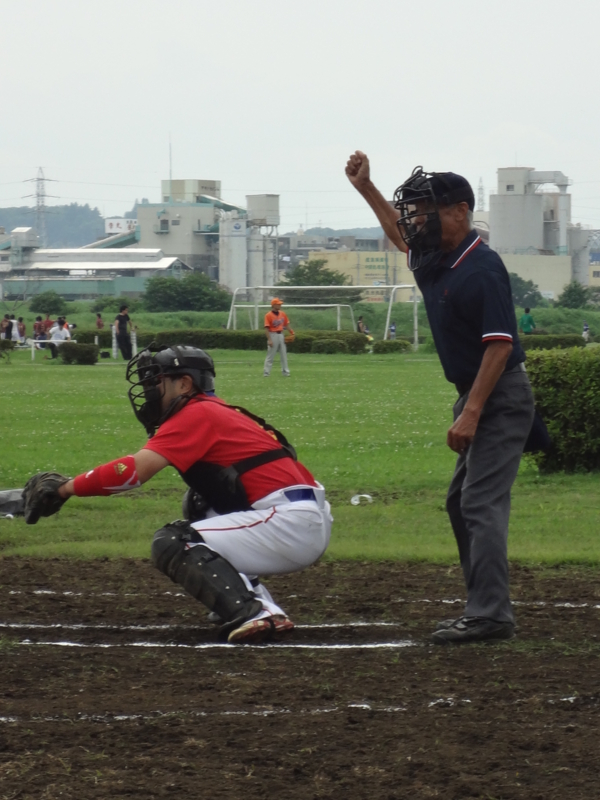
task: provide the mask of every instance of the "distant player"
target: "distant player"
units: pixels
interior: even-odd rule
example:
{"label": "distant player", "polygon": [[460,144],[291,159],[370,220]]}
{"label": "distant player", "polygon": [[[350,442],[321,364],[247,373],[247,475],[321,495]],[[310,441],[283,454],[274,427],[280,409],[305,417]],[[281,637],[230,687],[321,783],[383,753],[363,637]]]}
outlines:
{"label": "distant player", "polygon": [[128,363],[129,397],[135,414],[151,437],[143,449],[83,473],[73,479],[54,473],[41,473],[31,478],[24,489],[25,519],[30,525],[56,512],[68,498],[115,494],[139,487],[167,466],[174,466],[190,488],[184,499],[184,520],[168,524],[156,532],[152,546],[153,565],[201,602],[222,622],[221,637],[232,644],[258,643],[292,631],[294,625],[257,576],[299,571],[315,562],[328,547],[332,519],[323,488],[297,459],[294,449],[285,437],[261,419],[239,407],[232,407],[214,396],[214,366],[211,357],[195,347],[175,346],[143,351]]}
{"label": "distant player", "polygon": [[264,325],[266,333],[268,348],[267,355],[265,360],[263,373],[265,377],[269,376],[271,371],[276,353],[280,354],[282,373],[284,377],[290,376],[287,361],[287,352],[284,332],[287,330],[292,338],[294,333],[290,326],[289,320],[286,314],[281,311],[282,301],[278,298],[274,298],[271,302],[271,311],[266,314],[264,320]]}

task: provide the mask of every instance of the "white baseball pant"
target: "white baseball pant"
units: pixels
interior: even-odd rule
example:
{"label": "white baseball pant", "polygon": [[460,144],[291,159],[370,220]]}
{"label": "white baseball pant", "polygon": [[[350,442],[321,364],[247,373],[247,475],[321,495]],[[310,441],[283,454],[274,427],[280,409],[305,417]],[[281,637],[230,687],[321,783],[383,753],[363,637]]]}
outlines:
{"label": "white baseball pant", "polygon": [[[256,576],[275,574],[285,574],[301,570],[314,563],[325,551],[329,542],[333,518],[322,486],[313,487],[298,485],[274,492],[253,504],[252,510],[213,516],[190,524],[201,534],[208,546],[228,560],[241,575],[249,589],[253,590],[269,614],[281,614],[285,613],[273,600],[267,589],[261,584],[253,587],[251,582]],[[312,489],[316,499],[291,502],[286,493]]]}
{"label": "white baseball pant", "polygon": [[273,343],[268,349],[267,355],[265,360],[263,372],[265,376],[269,376],[273,365],[275,356],[278,351],[280,353],[281,365],[283,375],[288,376],[290,375],[287,360],[287,350],[285,342],[285,337],[284,333],[275,333],[271,332],[270,336]]}

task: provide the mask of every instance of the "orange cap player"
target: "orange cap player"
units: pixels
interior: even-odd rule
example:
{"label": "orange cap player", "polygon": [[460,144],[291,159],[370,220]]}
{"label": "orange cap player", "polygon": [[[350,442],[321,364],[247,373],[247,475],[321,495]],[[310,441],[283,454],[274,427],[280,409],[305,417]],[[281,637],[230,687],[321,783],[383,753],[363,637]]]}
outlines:
{"label": "orange cap player", "polygon": [[263,373],[265,377],[269,376],[271,371],[276,353],[280,353],[282,373],[284,377],[289,377],[290,373],[287,362],[287,354],[284,331],[288,331],[292,338],[294,333],[290,326],[288,316],[281,310],[282,302],[278,297],[271,299],[271,310],[265,315],[264,324],[268,346],[268,351],[265,361]]}

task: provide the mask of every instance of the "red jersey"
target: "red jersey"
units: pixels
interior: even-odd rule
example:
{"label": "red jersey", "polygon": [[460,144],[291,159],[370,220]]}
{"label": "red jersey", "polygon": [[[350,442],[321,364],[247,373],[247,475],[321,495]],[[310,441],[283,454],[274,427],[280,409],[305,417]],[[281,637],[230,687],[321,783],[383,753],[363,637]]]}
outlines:
{"label": "red jersey", "polygon": [[271,311],[265,315],[264,323],[264,327],[268,328],[269,332],[280,333],[289,325],[289,320],[286,314],[281,311],[277,314],[275,314]]}
{"label": "red jersey", "polygon": [[[193,399],[172,417],[162,424],[154,437],[144,447],[161,455],[179,471],[186,482],[186,475],[200,462],[216,464],[226,467],[263,452],[280,449],[281,445],[273,435],[265,430],[248,416],[228,406],[217,397],[205,397],[201,399]],[[242,474],[240,478],[250,504],[280,489],[296,485],[316,486],[313,476],[302,464],[288,457],[262,465]]]}

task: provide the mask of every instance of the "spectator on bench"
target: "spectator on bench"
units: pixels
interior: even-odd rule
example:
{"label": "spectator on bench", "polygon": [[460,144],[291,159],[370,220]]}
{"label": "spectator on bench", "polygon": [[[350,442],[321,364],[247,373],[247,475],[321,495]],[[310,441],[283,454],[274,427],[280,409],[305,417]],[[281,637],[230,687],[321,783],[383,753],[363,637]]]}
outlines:
{"label": "spectator on bench", "polygon": [[68,341],[71,337],[67,326],[62,318],[59,318],[57,325],[50,330],[50,340],[49,345],[52,355],[52,359],[56,359],[58,354],[58,348],[64,341]]}

